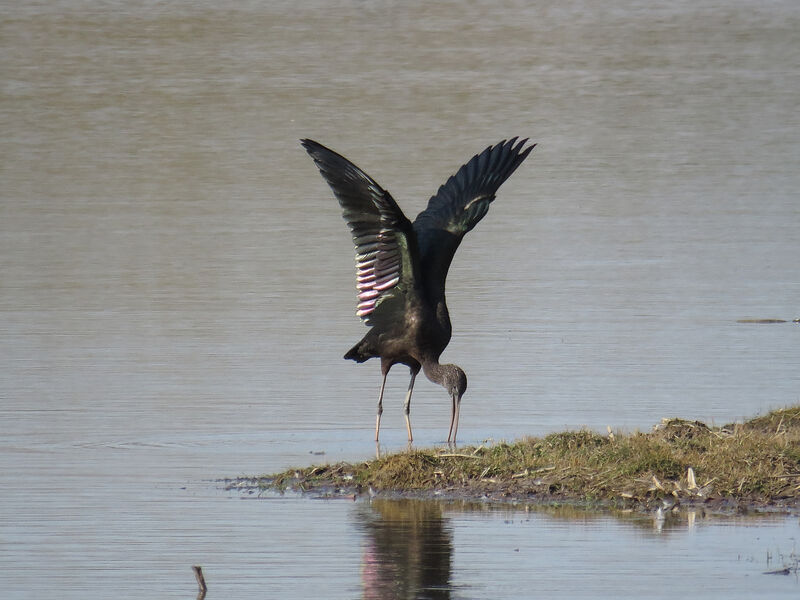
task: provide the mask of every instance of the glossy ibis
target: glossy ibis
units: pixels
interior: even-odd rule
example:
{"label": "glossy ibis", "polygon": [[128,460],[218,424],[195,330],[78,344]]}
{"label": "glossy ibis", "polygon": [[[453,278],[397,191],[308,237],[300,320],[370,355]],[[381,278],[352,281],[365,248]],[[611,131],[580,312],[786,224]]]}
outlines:
{"label": "glossy ibis", "polygon": [[452,330],[445,298],[445,280],[453,257],[462,239],[486,214],[498,188],[515,171],[535,146],[515,137],[487,148],[464,165],[439,189],[413,223],[409,221],[390,194],[361,169],[339,154],[310,139],[300,140],[340,203],[355,245],[358,301],[356,313],[371,329],[343,358],[362,362],[379,356],[383,378],[378,399],[375,438],[378,442],[383,396],[387,375],[393,365],[401,363],[410,367],[411,377],[404,405],[409,443],[413,440],[410,423],[410,401],[415,379],[421,368],[430,380],[445,387],[453,402],[448,440],[455,443],[461,398],[467,387],[466,374],[457,365],[439,364],[439,358],[450,340]]}

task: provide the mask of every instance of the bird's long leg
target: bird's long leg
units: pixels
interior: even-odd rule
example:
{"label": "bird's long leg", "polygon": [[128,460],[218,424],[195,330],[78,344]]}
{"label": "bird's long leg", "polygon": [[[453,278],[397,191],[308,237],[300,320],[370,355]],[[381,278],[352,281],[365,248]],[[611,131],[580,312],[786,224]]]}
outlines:
{"label": "bird's long leg", "polygon": [[408,442],[411,443],[413,439],[410,422],[410,403],[415,379],[419,371],[419,368],[415,369],[412,366],[411,371],[411,377],[407,393],[404,404],[404,410],[408,436]]}
{"label": "bird's long leg", "polygon": [[375,441],[378,442],[379,438],[379,433],[381,417],[383,411],[382,404],[383,397],[386,381],[390,367],[389,367],[384,370],[382,383],[380,389],[378,402],[377,407],[376,423],[375,436]]}

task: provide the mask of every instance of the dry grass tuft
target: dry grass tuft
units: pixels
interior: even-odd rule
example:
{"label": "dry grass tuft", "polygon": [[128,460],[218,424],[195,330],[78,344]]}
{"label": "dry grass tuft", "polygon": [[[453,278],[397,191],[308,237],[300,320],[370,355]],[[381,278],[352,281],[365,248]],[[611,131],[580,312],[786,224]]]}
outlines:
{"label": "dry grass tuft", "polygon": [[665,419],[648,433],[602,435],[586,430],[555,433],[542,438],[528,438],[511,444],[503,442],[486,446],[461,447],[456,451],[442,449],[409,451],[358,464],[343,463],[292,470],[259,480],[263,486],[304,490],[321,489],[372,490],[402,493],[444,493],[465,497],[508,498],[545,501],[566,500],[620,505],[682,502],[736,501],[758,506],[776,503],[794,505],[800,502],[800,406],[772,412],[741,424],[712,427],[697,421]]}

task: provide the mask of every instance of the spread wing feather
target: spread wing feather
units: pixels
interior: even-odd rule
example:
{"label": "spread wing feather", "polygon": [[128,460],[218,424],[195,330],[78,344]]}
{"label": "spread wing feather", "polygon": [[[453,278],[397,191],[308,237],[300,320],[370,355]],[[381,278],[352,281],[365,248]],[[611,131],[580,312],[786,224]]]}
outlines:
{"label": "spread wing feather", "polygon": [[536,145],[525,147],[527,139],[519,140],[515,137],[487,148],[464,165],[440,187],[437,193],[429,201],[426,209],[417,216],[413,226],[416,233],[422,261],[445,265],[445,273],[461,239],[469,231],[484,217],[499,187],[517,169]]}
{"label": "spread wing feather", "polygon": [[356,284],[358,296],[357,314],[368,326],[383,318],[392,319],[401,315],[405,307],[405,298],[415,289],[416,273],[416,260],[415,235],[411,224],[390,194],[353,163],[337,153],[310,139],[300,141],[312,158],[342,207],[344,218],[351,232],[356,254]]}

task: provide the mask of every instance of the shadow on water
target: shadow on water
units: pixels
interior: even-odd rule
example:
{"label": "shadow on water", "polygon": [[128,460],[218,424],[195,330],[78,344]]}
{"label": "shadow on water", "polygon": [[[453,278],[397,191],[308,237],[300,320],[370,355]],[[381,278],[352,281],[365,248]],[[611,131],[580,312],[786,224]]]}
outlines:
{"label": "shadow on water", "polygon": [[442,505],[434,502],[418,500],[395,500],[375,499],[371,502],[362,504],[358,511],[359,526],[366,534],[363,552],[361,574],[364,599],[413,598],[447,599],[451,597],[450,581],[453,550],[452,530],[443,514]]}

